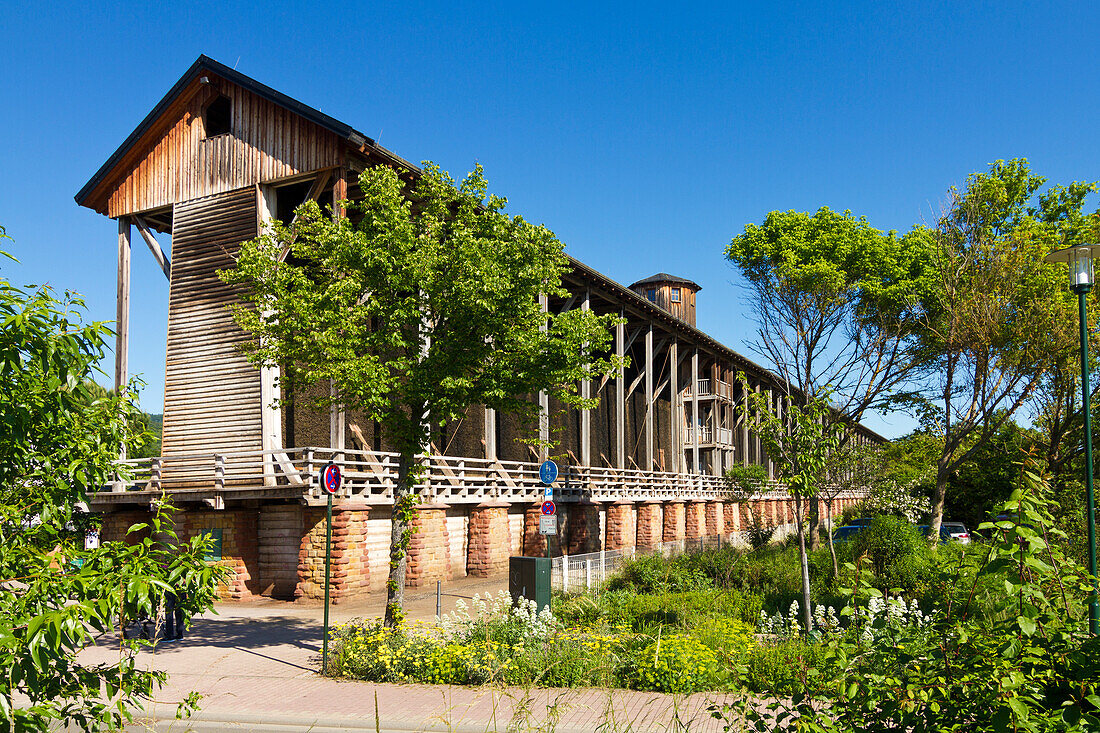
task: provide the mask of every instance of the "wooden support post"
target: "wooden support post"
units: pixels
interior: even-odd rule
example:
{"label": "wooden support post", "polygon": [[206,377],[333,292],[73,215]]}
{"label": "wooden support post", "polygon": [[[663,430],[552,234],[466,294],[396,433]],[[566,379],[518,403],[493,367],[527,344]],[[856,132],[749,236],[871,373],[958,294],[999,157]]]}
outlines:
{"label": "wooden support post", "polygon": [[697,347],[693,349],[691,364],[692,404],[692,464],[690,473],[700,473],[700,464],[699,447],[702,424],[699,414],[699,403],[698,399],[699,385],[699,351]]}
{"label": "wooden support post", "polygon": [[484,408],[484,421],[485,459],[494,461],[498,458],[497,435],[496,425],[497,417],[497,411],[491,408]]}
{"label": "wooden support post", "polygon": [[[342,452],[345,448],[345,428],[346,416],[342,406],[335,402],[329,407],[330,429],[330,447],[338,453],[333,457],[338,461],[342,461],[344,457]],[[337,389],[334,381],[330,380],[330,399],[337,400]]]}
{"label": "wooden support post", "polygon": [[118,249],[116,315],[116,341],[114,386],[117,392],[128,382],[129,305],[130,299],[131,223],[129,217],[118,217]]}
{"label": "wooden support post", "polygon": [[653,353],[653,328],[650,324],[645,335],[645,398],[646,402],[645,423],[645,471],[652,471],[654,463],[654,436],[653,427],[654,389],[653,370],[654,366]]}
{"label": "wooden support post", "polygon": [[151,460],[151,465],[150,478],[148,488],[154,491],[159,491],[161,488],[162,472],[162,459],[159,457],[153,457]]}
{"label": "wooden support post", "polygon": [[681,468],[683,449],[680,441],[679,428],[683,420],[683,410],[680,398],[678,376],[679,369],[678,356],[678,342],[674,336],[670,342],[669,374],[670,396],[669,442],[671,459],[669,469],[673,473],[679,473]]}
{"label": "wooden support post", "polygon": [[742,463],[745,467],[749,465],[749,417],[748,386],[746,381],[741,384],[742,395],[741,410],[742,408],[741,425],[741,441]]}
{"label": "wooden support post", "polygon": [[[583,466],[588,467],[592,466],[591,455],[591,410],[585,409],[580,411],[580,434],[579,438],[580,448],[580,458]],[[582,379],[580,387],[582,399],[590,399],[592,395],[592,379]],[[587,311],[591,310],[591,298],[590,291],[586,288],[582,304],[582,310]]]}
{"label": "wooden support post", "polygon": [[[540,462],[547,460],[549,448],[549,397],[547,391],[540,391],[538,396],[539,402],[539,456]],[[548,313],[548,296],[540,293],[539,298],[540,305],[544,314]],[[546,331],[548,327],[546,318],[541,321],[540,330]]]}
{"label": "wooden support post", "polygon": [[615,420],[616,442],[616,466],[620,469],[624,469],[626,464],[625,437],[625,371],[622,365],[625,347],[625,324],[619,323],[616,327],[615,338],[616,354],[620,363],[617,373],[616,386]]}
{"label": "wooden support post", "polygon": [[[281,407],[277,404],[280,397],[280,370],[278,366],[268,365],[260,368],[261,388],[261,450],[266,451],[283,451]],[[275,191],[269,186],[257,186],[257,208],[259,220],[259,230],[262,235],[275,217],[276,208]],[[280,465],[271,453],[265,453],[263,462],[264,486],[275,486],[277,482],[275,471],[276,465]]]}

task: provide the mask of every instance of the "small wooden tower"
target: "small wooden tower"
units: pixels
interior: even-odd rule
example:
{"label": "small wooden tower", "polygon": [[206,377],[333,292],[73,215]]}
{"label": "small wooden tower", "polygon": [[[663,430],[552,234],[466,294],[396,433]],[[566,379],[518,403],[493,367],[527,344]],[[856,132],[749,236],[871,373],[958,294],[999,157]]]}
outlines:
{"label": "small wooden tower", "polygon": [[696,326],[696,294],[701,288],[698,284],[690,280],[673,276],[666,273],[660,273],[631,284],[630,289],[692,326]]}

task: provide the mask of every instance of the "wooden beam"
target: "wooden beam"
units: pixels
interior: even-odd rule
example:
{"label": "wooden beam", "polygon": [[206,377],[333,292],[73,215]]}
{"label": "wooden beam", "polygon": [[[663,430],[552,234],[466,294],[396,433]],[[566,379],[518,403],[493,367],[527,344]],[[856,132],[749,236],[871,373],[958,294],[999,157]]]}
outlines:
{"label": "wooden beam", "polygon": [[131,223],[129,217],[119,217],[118,222],[117,286],[116,301],[116,341],[114,386],[117,391],[128,382],[128,360],[131,257]]}
{"label": "wooden beam", "polygon": [[164,254],[159,244],[144,221],[141,217],[134,217],[134,222],[151,252],[169,281],[171,280],[171,268],[169,260]]}
{"label": "wooden beam", "polygon": [[330,447],[336,451],[340,452],[338,458],[342,460],[343,456],[342,452],[345,448],[345,425],[346,417],[345,413],[339,404],[335,401],[337,398],[337,389],[334,381],[330,379],[330,399],[335,400],[329,405],[330,431]]}
{"label": "wooden beam", "polygon": [[[279,451],[284,449],[281,408],[278,403],[280,396],[280,368],[275,365],[261,366],[261,446],[263,451]],[[275,191],[269,186],[257,185],[257,196],[258,228],[261,234],[265,232],[269,223],[275,219]],[[277,483],[274,474],[276,464],[287,474],[287,466],[282,463],[276,454],[269,459],[265,461],[265,485],[273,486]]]}
{"label": "wooden beam", "polygon": [[497,415],[496,410],[486,407],[484,411],[483,429],[484,433],[485,459],[495,461],[498,457],[497,434],[496,427]]}
{"label": "wooden beam", "polygon": [[653,329],[651,324],[645,333],[645,396],[647,408],[645,414],[645,471],[652,471],[654,455],[653,412],[654,387],[653,372]]}
{"label": "wooden beam", "polygon": [[699,459],[699,449],[701,424],[699,413],[698,389],[699,373],[699,351],[697,347],[692,350],[691,362],[692,398],[692,460],[691,473],[698,473],[700,468]]}
{"label": "wooden beam", "polygon": [[[591,466],[591,409],[582,409],[580,416],[580,459],[581,465],[587,467]],[[592,395],[592,379],[582,379],[580,387],[582,399],[590,399]],[[589,289],[585,289],[581,308],[585,311],[591,311],[591,297]]]}
{"label": "wooden beam", "polygon": [[670,436],[670,450],[672,457],[670,468],[672,472],[680,472],[682,461],[683,448],[680,442],[679,427],[684,419],[682,405],[680,401],[678,373],[679,368],[678,349],[678,342],[674,337],[670,343],[669,370],[668,380],[670,385],[670,418],[669,422]]}
{"label": "wooden beam", "polygon": [[625,352],[625,323],[616,324],[615,339],[616,354],[619,360],[616,382],[615,420],[616,442],[616,467],[623,470],[626,465],[625,438],[625,371],[622,364]]}
{"label": "wooden beam", "polygon": [[749,464],[749,430],[748,407],[748,389],[747,382],[741,383],[742,393],[740,439],[742,455],[742,464],[747,467]]}

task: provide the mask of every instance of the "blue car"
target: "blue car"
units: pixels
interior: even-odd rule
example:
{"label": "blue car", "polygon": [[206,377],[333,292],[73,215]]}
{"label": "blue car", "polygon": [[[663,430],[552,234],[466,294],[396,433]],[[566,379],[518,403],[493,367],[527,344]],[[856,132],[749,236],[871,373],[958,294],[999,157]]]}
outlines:
{"label": "blue car", "polygon": [[855,524],[842,526],[836,529],[833,534],[833,541],[845,541],[852,538],[862,530],[865,526]]}

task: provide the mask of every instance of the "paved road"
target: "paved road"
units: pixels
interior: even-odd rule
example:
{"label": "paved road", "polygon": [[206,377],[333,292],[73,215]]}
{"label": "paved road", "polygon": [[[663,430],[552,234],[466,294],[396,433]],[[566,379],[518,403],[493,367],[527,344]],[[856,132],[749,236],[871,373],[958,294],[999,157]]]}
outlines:
{"label": "paved road", "polygon": [[[453,733],[487,733],[491,731],[538,731],[572,733],[597,731],[718,731],[721,727],[705,712],[710,700],[700,695],[689,698],[627,691],[523,689],[381,684],[332,680],[319,676],[323,608],[319,605],[264,600],[241,604],[218,604],[217,614],[197,619],[185,639],[140,654],[139,665],[169,672],[169,683],[146,709],[147,719],[132,729],[166,731],[308,731],[323,733],[342,731],[449,731]],[[380,594],[360,603],[335,605],[330,613],[334,623],[381,614],[385,598]],[[466,596],[504,589],[506,576],[487,579],[469,579],[448,584],[445,591]],[[407,604],[411,619],[435,618],[435,587],[421,593],[410,593]],[[91,662],[117,657],[117,637],[102,637],[97,646],[82,651],[82,661]],[[187,721],[175,720],[176,705],[192,690],[202,695],[199,712]],[[456,598],[446,597],[443,611],[452,610]]]}

